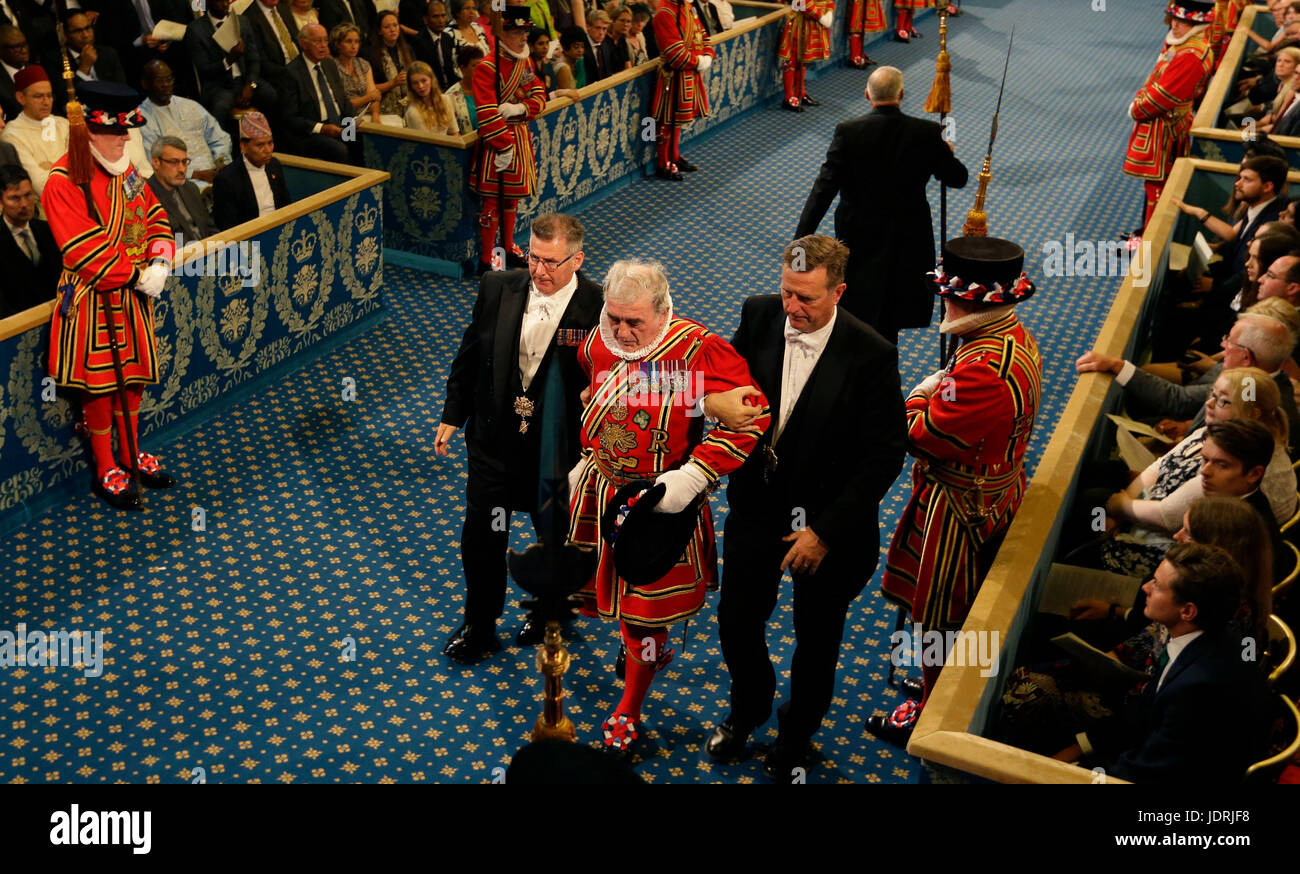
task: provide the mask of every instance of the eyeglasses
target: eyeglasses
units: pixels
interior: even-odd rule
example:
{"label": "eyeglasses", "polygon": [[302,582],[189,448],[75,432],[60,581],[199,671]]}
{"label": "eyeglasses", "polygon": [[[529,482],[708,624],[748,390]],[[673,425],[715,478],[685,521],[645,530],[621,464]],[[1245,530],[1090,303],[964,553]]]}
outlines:
{"label": "eyeglasses", "polygon": [[159,158],[161,163],[172,165],[178,164],[186,168],[188,168],[191,164],[193,159],[185,158],[174,158],[170,159],[164,158]]}
{"label": "eyeglasses", "polygon": [[1230,334],[1224,334],[1221,339],[1221,346],[1226,350],[1229,348],[1237,348],[1253,354],[1253,350],[1230,339]]}
{"label": "eyeglasses", "polygon": [[529,263],[535,266],[539,266],[547,272],[552,273],[564,264],[576,256],[579,252],[575,252],[562,260],[546,259],[536,256],[529,251],[525,253]]}
{"label": "eyeglasses", "polygon": [[1230,396],[1212,393],[1208,399],[1213,408],[1218,409],[1222,409],[1226,408],[1232,404],[1232,400]]}

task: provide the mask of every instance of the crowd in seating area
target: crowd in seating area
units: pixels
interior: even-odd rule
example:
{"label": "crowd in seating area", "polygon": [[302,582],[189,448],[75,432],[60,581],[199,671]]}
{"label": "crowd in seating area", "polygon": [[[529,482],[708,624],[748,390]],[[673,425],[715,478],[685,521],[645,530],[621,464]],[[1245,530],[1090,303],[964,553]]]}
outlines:
{"label": "crowd in seating area", "polygon": [[[45,246],[49,236],[40,197],[51,167],[68,149],[64,59],[76,80],[118,82],[139,89],[146,126],[130,131],[126,154],[166,208],[173,230],[192,242],[266,214],[290,202],[282,170],[273,151],[361,166],[360,120],[456,137],[474,132],[478,123],[472,81],[475,67],[495,50],[486,4],[468,0],[403,0],[390,10],[378,10],[373,0],[254,0],[237,13],[229,0],[209,0],[196,11],[187,0],[74,0],[60,21],[52,0],[14,0],[0,19],[0,163],[7,234],[0,235],[0,264],[19,258],[41,278],[39,285],[9,284],[0,293],[0,318],[54,297],[60,253]],[[534,25],[527,45],[550,98],[578,98],[577,89],[659,57],[650,20],[659,0],[582,5],[565,0],[527,0]],[[696,13],[710,35],[732,26],[736,17],[728,0],[692,0]]]}

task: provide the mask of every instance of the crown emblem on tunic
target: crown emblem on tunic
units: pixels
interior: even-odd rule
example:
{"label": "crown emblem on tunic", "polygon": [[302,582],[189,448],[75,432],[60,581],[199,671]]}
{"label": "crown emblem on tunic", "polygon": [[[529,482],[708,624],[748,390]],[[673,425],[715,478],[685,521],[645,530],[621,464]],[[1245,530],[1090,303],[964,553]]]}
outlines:
{"label": "crown emblem on tunic", "polygon": [[428,155],[410,163],[411,170],[419,181],[427,183],[431,183],[436,181],[442,173],[441,167],[433,160]]}
{"label": "crown emblem on tunic", "polygon": [[291,251],[295,258],[300,262],[305,261],[313,256],[318,240],[317,235],[313,232],[309,232],[295,240],[291,245]]}
{"label": "crown emblem on tunic", "polygon": [[357,212],[355,219],[355,226],[358,231],[363,234],[368,234],[375,228],[379,215],[379,211],[372,203]]}

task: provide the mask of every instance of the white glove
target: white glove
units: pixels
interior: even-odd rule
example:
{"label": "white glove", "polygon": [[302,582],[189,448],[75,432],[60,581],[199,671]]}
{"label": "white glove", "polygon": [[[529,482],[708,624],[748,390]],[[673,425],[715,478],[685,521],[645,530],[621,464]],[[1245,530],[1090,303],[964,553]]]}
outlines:
{"label": "white glove", "polygon": [[499,103],[499,110],[504,118],[510,118],[518,116],[525,116],[527,113],[527,107],[521,103],[507,102]]}
{"label": "white glove", "polygon": [[514,157],[514,147],[513,145],[506,150],[496,153],[493,158],[495,169],[500,172],[506,170],[512,162]]}
{"label": "white glove", "polygon": [[568,474],[569,495],[571,502],[576,493],[582,473],[586,467],[587,461],[587,457],[582,457]]}
{"label": "white glove", "polygon": [[698,72],[702,73],[708,70],[711,65],[713,59],[711,55],[703,54],[696,60]]}
{"label": "white glove", "polygon": [[911,394],[921,393],[928,397],[936,391],[946,375],[945,370],[939,370],[927,377],[912,390]]}
{"label": "white glove", "polygon": [[156,299],[160,298],[170,272],[170,266],[164,262],[156,261],[142,271],[136,285],[137,290],[150,297]]}
{"label": "white glove", "polygon": [[818,19],[818,23],[824,28],[830,29],[833,19],[833,12],[828,11]]}
{"label": "white glove", "polygon": [[1137,119],[1136,114],[1135,116],[1136,99],[1131,101],[1128,107],[1128,114],[1131,119],[1136,121]]}
{"label": "white glove", "polygon": [[705,490],[709,484],[708,478],[697,465],[686,463],[680,468],[661,474],[655,481],[656,485],[662,483],[666,488],[666,493],[653,512],[676,513],[683,511],[695,497]]}

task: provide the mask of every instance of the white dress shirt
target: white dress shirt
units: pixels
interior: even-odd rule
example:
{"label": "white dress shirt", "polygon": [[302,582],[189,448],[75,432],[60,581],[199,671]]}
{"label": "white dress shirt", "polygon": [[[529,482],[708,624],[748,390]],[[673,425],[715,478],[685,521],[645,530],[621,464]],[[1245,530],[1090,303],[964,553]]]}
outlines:
{"label": "white dress shirt", "polygon": [[576,272],[568,283],[549,295],[543,294],[530,282],[528,300],[522,321],[519,348],[519,367],[522,387],[527,391],[545,355],[558,327],[559,322],[577,286]]}
{"label": "white dress shirt", "polygon": [[[161,106],[147,98],[139,107],[147,123],[139,129],[146,152],[150,151],[155,141],[166,135],[178,137],[186,142],[191,163],[186,174],[192,179],[195,172],[215,169],[217,162],[229,163],[232,155],[232,140],[230,135],[222,129],[216,119],[199,102],[174,95],[167,105]],[[202,193],[210,184],[199,179],[193,179]]]}
{"label": "white dress shirt", "polygon": [[273,192],[270,185],[268,175],[265,167],[256,167],[250,162],[245,159],[245,165],[257,200],[259,211],[259,217],[268,214],[276,209]]}
{"label": "white dress shirt", "polygon": [[[241,67],[238,62],[231,62],[227,60],[224,52],[218,42],[217,46],[219,50],[223,51],[223,63],[230,72],[233,79],[239,79],[242,75]],[[218,19],[210,13],[207,16],[214,28],[214,32],[222,27],[227,19]],[[239,34],[239,28],[238,19],[236,15],[235,21],[236,33]]]}
{"label": "white dress shirt", "polygon": [[[325,103],[325,96],[322,92],[317,77],[317,70],[321,69],[321,62],[310,62],[304,57],[309,79],[312,83],[313,89],[317,97],[319,118],[328,118],[330,114]],[[313,133],[320,133],[323,128],[324,122],[316,122],[313,127]],[[325,78],[328,85],[328,78],[326,74]]]}
{"label": "white dress shirt", "polygon": [[822,354],[831,334],[837,315],[837,308],[826,325],[814,331],[803,333],[794,328],[787,317],[784,329],[785,347],[782,371],[780,414],[773,426],[774,430],[773,445],[777,442],[811,374]]}
{"label": "white dress shirt", "polygon": [[1172,666],[1186,646],[1204,633],[1199,629],[1170,639],[1165,647],[1169,658],[1159,678],[1156,689],[1159,691]]}
{"label": "white dress shirt", "polygon": [[31,230],[31,223],[27,223],[20,228],[14,225],[6,215],[4,221],[6,227],[13,238],[20,251],[26,254],[35,263],[39,256],[39,247]]}

